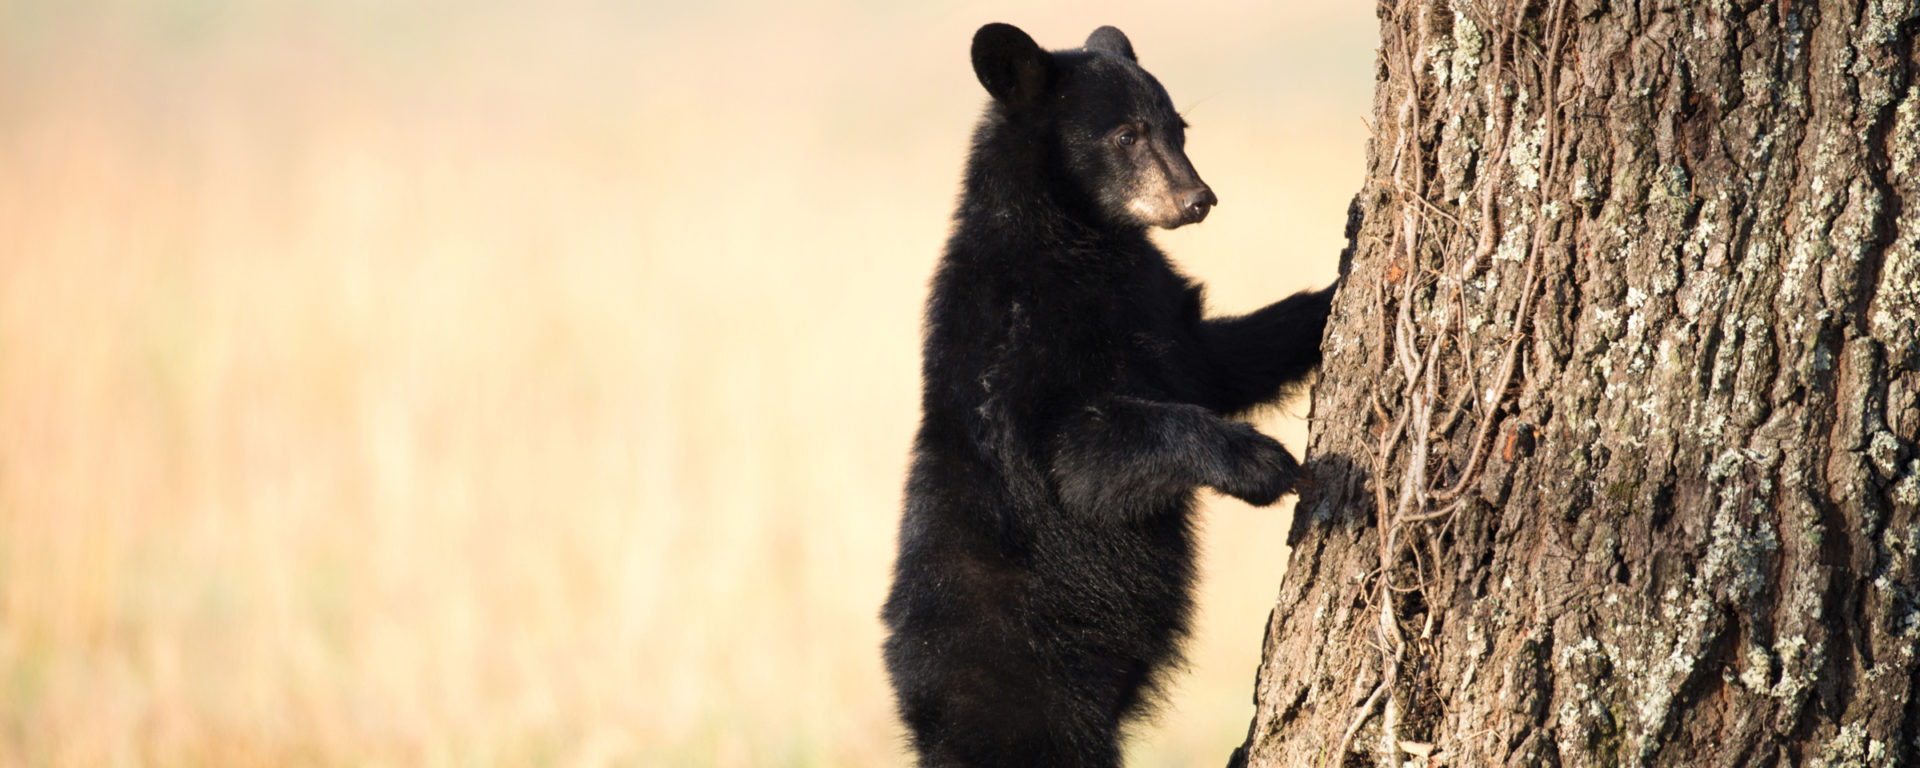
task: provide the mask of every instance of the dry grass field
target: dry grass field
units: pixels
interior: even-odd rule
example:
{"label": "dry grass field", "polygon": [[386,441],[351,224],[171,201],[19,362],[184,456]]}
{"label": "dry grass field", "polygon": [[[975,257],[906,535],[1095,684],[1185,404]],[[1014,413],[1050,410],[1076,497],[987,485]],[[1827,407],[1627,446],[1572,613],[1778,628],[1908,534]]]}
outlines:
{"label": "dry grass field", "polygon": [[[1067,2],[1040,12],[1017,2],[662,3],[595,0],[0,0],[0,766],[885,766],[905,763],[876,652],[906,451],[916,421],[919,305],[947,225],[968,133],[984,99],[965,55],[972,30],[989,19],[1019,22],[1047,46],[1070,47],[1103,22],[1121,26],[1191,120],[1190,154],[1224,204],[1205,224],[1159,237],[1226,313],[1331,280],[1346,198],[1359,187],[1374,42],[1370,3]],[[1133,766],[1218,765],[1244,733],[1263,623],[1284,564],[1285,513],[1209,499],[1201,617],[1191,661],[1164,716],[1134,741]],[[1292,446],[1303,443],[1298,404],[1267,422]]]}

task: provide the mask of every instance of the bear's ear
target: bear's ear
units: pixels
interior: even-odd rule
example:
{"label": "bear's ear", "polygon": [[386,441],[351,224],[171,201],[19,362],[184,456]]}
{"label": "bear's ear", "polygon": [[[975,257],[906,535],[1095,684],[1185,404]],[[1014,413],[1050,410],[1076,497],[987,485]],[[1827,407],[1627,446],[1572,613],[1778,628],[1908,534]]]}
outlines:
{"label": "bear's ear", "polygon": [[996,100],[1013,104],[1031,103],[1043,93],[1050,75],[1052,63],[1050,54],[1039,47],[1026,33],[1011,25],[991,22],[978,30],[972,42],[971,55],[974,70],[981,83]]}
{"label": "bear's ear", "polygon": [[1101,50],[1137,62],[1135,54],[1127,37],[1118,29],[1112,26],[1102,26],[1094,31],[1087,40],[1085,47],[1090,50]]}

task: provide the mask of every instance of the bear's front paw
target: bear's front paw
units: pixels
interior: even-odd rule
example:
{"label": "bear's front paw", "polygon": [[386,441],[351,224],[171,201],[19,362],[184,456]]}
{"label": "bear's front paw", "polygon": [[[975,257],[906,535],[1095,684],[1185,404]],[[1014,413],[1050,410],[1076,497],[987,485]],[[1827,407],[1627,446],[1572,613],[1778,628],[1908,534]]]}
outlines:
{"label": "bear's front paw", "polygon": [[1268,506],[1295,488],[1300,476],[1301,465],[1281,443],[1263,434],[1254,431],[1252,438],[1239,441],[1233,469],[1216,487],[1221,492],[1256,506]]}

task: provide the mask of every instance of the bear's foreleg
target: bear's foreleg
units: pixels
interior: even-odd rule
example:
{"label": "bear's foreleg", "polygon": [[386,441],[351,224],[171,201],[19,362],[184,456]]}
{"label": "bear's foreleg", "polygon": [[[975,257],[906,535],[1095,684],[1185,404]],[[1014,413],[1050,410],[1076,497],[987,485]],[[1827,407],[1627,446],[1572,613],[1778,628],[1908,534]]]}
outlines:
{"label": "bear's foreleg", "polygon": [[1051,465],[1064,505],[1076,513],[1097,517],[1117,515],[1135,517],[1151,514],[1199,486],[1209,486],[1258,506],[1269,504],[1293,488],[1300,467],[1296,459],[1277,441],[1246,424],[1226,419],[1203,407],[1110,396],[1065,419],[1054,441]]}
{"label": "bear's foreleg", "polygon": [[1202,321],[1198,330],[1197,369],[1213,373],[1206,380],[1206,391],[1196,393],[1195,401],[1220,413],[1240,413],[1252,407],[1279,399],[1287,386],[1300,382],[1321,362],[1320,344],[1335,288],[1331,286],[1318,291],[1301,292],[1246,315]]}

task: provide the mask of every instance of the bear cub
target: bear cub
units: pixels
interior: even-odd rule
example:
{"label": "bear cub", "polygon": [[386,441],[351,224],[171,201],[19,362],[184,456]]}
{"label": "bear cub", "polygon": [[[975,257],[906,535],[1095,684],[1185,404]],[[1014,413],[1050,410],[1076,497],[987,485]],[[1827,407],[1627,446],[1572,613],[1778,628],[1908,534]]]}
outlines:
{"label": "bear cub", "polygon": [[1078,49],[1047,52],[1013,25],[988,24],[972,40],[972,65],[991,100],[974,136],[952,233],[932,283],[925,323],[922,418],[915,441],[891,592],[883,610],[886,666],[920,766],[1118,766],[1122,729],[1146,709],[1188,628],[1195,566],[1194,492],[1202,486],[1263,506],[1293,489],[1300,467],[1284,446],[1232,416],[1279,398],[1321,362],[1319,344],[1335,287],[1294,295],[1243,317],[1204,318],[1202,294],[1148,238],[1148,229],[1201,222],[1218,201],[1184,154],[1186,124],[1119,29],[1102,26]]}

